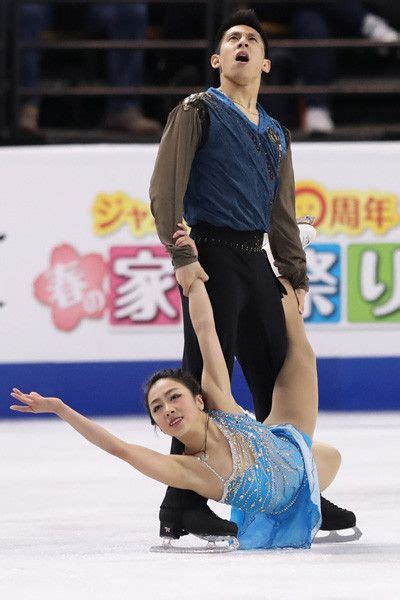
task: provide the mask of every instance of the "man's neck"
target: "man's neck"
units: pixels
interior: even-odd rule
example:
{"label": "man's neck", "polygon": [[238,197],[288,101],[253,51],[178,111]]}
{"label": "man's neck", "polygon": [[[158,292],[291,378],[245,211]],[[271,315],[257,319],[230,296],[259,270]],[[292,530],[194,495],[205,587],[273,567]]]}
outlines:
{"label": "man's neck", "polygon": [[243,107],[252,111],[256,111],[256,108],[260,83],[259,81],[252,82],[246,85],[239,85],[233,81],[222,77],[219,89],[222,93],[234,101],[238,102]]}

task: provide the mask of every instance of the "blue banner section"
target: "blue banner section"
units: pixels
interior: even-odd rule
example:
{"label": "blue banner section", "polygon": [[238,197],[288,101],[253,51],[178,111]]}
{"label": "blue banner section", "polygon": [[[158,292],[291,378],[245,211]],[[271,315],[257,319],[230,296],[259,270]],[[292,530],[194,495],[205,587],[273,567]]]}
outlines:
{"label": "blue banner section", "polygon": [[304,319],[306,323],[326,323],[339,322],[341,317],[342,292],[341,275],[342,268],[341,263],[341,246],[337,244],[313,244],[306,250],[307,266],[307,270],[310,286],[309,293],[306,298],[305,315]]}
{"label": "blue banner section", "polygon": [[[26,416],[11,412],[8,407],[12,400],[9,395],[13,386],[28,392],[37,391],[43,395],[60,397],[72,407],[86,415],[115,415],[144,414],[143,394],[142,390],[143,384],[154,371],[165,368],[178,367],[179,362],[125,362],[0,364],[0,418],[11,417],[19,418]],[[400,410],[400,357],[385,357],[383,358],[334,358],[318,359],[320,398],[320,409],[334,411],[361,411]],[[251,410],[252,406],[251,396],[240,369],[236,363],[233,381],[233,393],[242,406]]]}

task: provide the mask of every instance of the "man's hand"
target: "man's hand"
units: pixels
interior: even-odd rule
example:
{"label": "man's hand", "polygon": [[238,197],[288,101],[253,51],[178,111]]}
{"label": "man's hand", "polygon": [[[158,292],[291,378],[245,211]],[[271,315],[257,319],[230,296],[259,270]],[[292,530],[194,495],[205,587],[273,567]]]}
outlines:
{"label": "man's hand", "polygon": [[[190,287],[194,281],[198,278],[204,282],[208,281],[209,277],[201,266],[199,262],[195,262],[177,269],[175,273],[178,284],[182,287],[184,296],[188,296]],[[173,235],[173,239],[175,239],[175,245],[180,247],[189,246],[192,250],[194,256],[198,256],[197,248],[193,239],[189,237],[186,226],[182,223],[177,223],[178,229]]]}
{"label": "man's hand", "polygon": [[197,247],[193,239],[189,235],[186,226],[182,223],[177,223],[178,229],[172,236],[175,241],[174,244],[179,247],[187,246],[190,247],[194,256],[198,257],[198,252]]}
{"label": "man's hand", "polygon": [[294,290],[295,292],[298,304],[298,309],[300,314],[303,314],[304,310],[304,305],[306,292],[303,288],[299,288]]}
{"label": "man's hand", "polygon": [[22,403],[17,405],[11,405],[10,409],[18,412],[35,413],[57,413],[63,403],[59,398],[51,397],[44,397],[35,392],[31,392],[28,394],[22,392],[14,387],[10,395]]}
{"label": "man's hand", "polygon": [[194,281],[198,278],[204,282],[208,281],[209,277],[201,266],[198,261],[178,268],[175,273],[178,284],[182,287],[184,296],[188,296],[190,287]]}

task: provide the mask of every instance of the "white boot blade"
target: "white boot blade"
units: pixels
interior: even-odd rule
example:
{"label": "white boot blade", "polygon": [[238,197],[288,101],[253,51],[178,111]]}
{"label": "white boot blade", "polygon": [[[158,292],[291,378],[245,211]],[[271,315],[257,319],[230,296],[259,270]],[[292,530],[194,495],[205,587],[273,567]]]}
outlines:
{"label": "white boot blade", "polygon": [[304,216],[296,218],[296,221],[298,225],[302,224],[306,224],[313,225],[315,221],[315,216],[307,215]]}
{"label": "white boot blade", "polygon": [[362,535],[361,530],[357,526],[353,526],[355,527],[344,530],[332,530],[327,532],[323,532],[319,531],[317,536],[314,539],[313,543],[340,543],[356,541],[360,539]]}
{"label": "white boot blade", "polygon": [[[313,224],[315,217],[306,216],[302,218],[297,219],[297,225],[298,223],[300,241],[304,249],[314,242],[317,236],[317,232]],[[264,234],[263,242],[262,247],[267,253],[269,259],[272,267],[274,260],[270,248],[268,234]]]}
{"label": "white boot blade", "polygon": [[298,224],[300,240],[303,248],[304,249],[315,241],[317,233],[315,228],[309,224]]}
{"label": "white boot blade", "polygon": [[[150,548],[150,552],[170,553],[188,553],[199,554],[222,553],[233,552],[239,548],[239,543],[236,537],[229,536],[195,536],[208,542],[206,546],[176,546],[172,545],[172,538],[163,538],[163,543],[159,546],[153,546]],[[227,545],[218,545],[218,543],[224,543],[227,542]]]}

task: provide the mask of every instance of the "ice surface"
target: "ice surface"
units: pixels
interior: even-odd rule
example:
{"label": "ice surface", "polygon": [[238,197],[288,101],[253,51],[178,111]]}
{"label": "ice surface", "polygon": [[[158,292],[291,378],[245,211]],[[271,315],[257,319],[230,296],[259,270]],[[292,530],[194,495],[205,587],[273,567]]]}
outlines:
{"label": "ice surface", "polygon": [[[62,422],[32,417],[28,420],[0,421],[0,457],[2,478],[0,493],[0,597],[5,600],[79,600],[216,599],[353,599],[394,599],[400,597],[399,457],[400,451],[400,413],[349,414],[321,414],[317,438],[337,445],[342,452],[343,464],[337,480],[326,495],[331,500],[356,511],[363,536],[359,542],[331,545],[318,545],[303,551],[245,551],[224,555],[157,555],[149,552],[149,546],[158,543],[158,508],[164,489],[162,485],[147,479],[125,464],[93,447]],[[98,419],[107,428],[124,439],[168,452],[170,442],[161,434],[156,434],[145,418]],[[228,507],[211,503],[220,515],[228,515]],[[189,537],[180,540],[186,544]]]}

